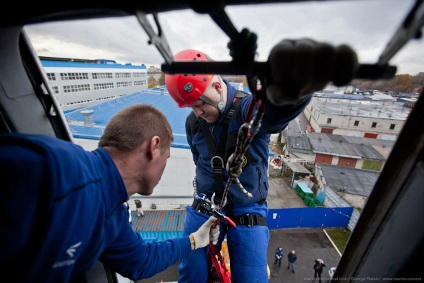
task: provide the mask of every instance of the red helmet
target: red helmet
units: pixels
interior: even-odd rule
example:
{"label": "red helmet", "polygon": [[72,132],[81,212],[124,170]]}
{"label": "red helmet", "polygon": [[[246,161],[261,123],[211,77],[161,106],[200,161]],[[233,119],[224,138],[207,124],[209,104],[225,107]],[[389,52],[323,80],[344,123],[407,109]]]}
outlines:
{"label": "red helmet", "polygon": [[[171,96],[176,102],[180,108],[186,107],[194,103],[198,99],[200,98],[206,89],[214,75],[212,74],[179,74],[173,75],[165,74],[165,83],[168,91]],[[174,61],[213,61],[209,56],[202,52],[195,50],[191,49],[187,49],[177,53],[174,57]]]}

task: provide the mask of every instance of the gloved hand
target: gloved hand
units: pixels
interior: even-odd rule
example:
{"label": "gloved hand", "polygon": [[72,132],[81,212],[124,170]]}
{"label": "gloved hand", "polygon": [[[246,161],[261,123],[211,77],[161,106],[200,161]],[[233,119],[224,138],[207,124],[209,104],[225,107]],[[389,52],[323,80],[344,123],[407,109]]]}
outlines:
{"label": "gloved hand", "polygon": [[356,53],[353,49],[346,45],[342,45],[335,47],[326,43],[320,43],[310,39],[290,40],[285,39],[279,42],[271,51],[268,60],[270,74],[268,80],[268,85],[266,92],[268,100],[273,104],[279,106],[295,103],[316,91],[321,90],[331,81],[337,86],[342,86],[347,84],[353,79],[359,65]]}
{"label": "gloved hand", "polygon": [[214,222],[218,220],[216,217],[212,216],[197,230],[197,231],[191,234],[190,235],[194,242],[194,246],[193,250],[200,248],[202,248],[206,246],[211,242],[214,244],[216,244],[218,240],[219,232],[219,225],[215,225],[217,226],[213,228],[210,227],[214,224]]}

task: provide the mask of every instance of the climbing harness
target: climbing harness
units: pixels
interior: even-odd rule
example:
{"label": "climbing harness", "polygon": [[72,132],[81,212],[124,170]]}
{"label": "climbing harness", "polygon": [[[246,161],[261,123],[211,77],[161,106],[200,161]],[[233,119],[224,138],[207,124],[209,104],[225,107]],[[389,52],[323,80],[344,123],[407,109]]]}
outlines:
{"label": "climbing harness", "polygon": [[[227,129],[233,114],[239,105],[234,105],[231,109],[231,114],[224,117],[224,127],[216,152],[214,149],[212,138],[206,122],[200,124],[206,139],[210,153],[215,152],[211,159],[211,165],[214,169],[215,181],[215,191],[209,201],[204,194],[198,195],[196,192],[193,207],[197,211],[217,217],[218,221],[214,223],[213,227],[220,225],[221,221],[227,221],[232,228],[237,226],[230,217],[224,215],[221,211],[227,203],[227,195],[233,181],[247,197],[252,197],[251,193],[244,189],[238,177],[241,175],[246,152],[250,144],[260,128],[264,112],[265,102],[265,95],[260,88],[251,101],[243,124],[238,131],[236,146],[234,151],[230,156],[225,167],[230,176],[223,190],[223,179],[224,161],[222,157],[225,148],[224,144],[227,139],[228,129]],[[230,283],[231,277],[220,251],[216,246],[210,243],[208,253],[209,258],[221,282]],[[255,225],[266,225],[266,219],[255,215],[248,214],[237,217],[237,222],[248,227]],[[255,117],[251,118],[256,106]],[[220,198],[215,198],[218,193]],[[242,102],[240,98],[237,103]],[[215,199],[218,199],[216,204]]]}
{"label": "climbing harness", "polygon": [[[231,184],[234,182],[245,195],[250,198],[253,195],[245,189],[239,180],[239,176],[241,175],[244,158],[246,152],[253,139],[259,130],[261,125],[261,122],[263,117],[266,98],[262,87],[256,91],[256,87],[252,90],[253,96],[246,115],[244,124],[239,128],[235,150],[229,157],[226,165],[226,169],[229,174],[229,178],[227,181],[222,197],[219,204],[220,210],[227,204],[227,197]],[[257,108],[254,116],[251,120],[252,114],[257,105]],[[214,195],[212,195],[211,203],[214,203]],[[249,78],[249,82],[254,79]]]}
{"label": "climbing harness", "polygon": [[[253,139],[260,129],[265,107],[266,97],[265,92],[266,86],[265,78],[259,78],[255,75],[247,76],[249,87],[253,96],[248,109],[243,125],[239,128],[237,138],[235,150],[229,157],[225,168],[230,175],[223,190],[223,177],[224,163],[223,154],[224,142],[227,138],[229,121],[225,122],[216,153],[213,149],[213,140],[206,137],[211,136],[206,123],[200,123],[201,127],[207,141],[209,151],[211,155],[211,165],[214,169],[215,179],[215,191],[212,196],[209,204],[218,215],[227,203],[227,196],[232,183],[234,182],[238,187],[247,197],[251,198],[252,194],[247,191],[240,182],[239,177],[241,175],[243,164],[246,159],[245,154]],[[230,21],[225,21],[226,24],[220,27],[232,38],[229,44],[230,52],[234,62],[242,64],[245,62],[254,62],[254,57],[256,49],[256,35],[244,29],[239,34]],[[230,283],[231,277],[222,258],[220,251],[216,246],[211,243],[209,245],[209,257],[213,266],[214,266],[221,282]],[[264,225],[262,220],[267,221],[261,217],[256,217],[256,224],[250,214],[241,217],[240,222],[249,227],[253,225]],[[223,10],[219,10],[210,14],[213,19],[219,22],[218,18],[228,19],[226,14]],[[225,220],[234,227],[237,225],[226,215]],[[257,84],[260,80],[262,87],[257,90]],[[221,216],[216,224],[218,226],[223,219]],[[232,106],[230,119],[234,113]],[[203,198],[206,203],[206,198]]]}

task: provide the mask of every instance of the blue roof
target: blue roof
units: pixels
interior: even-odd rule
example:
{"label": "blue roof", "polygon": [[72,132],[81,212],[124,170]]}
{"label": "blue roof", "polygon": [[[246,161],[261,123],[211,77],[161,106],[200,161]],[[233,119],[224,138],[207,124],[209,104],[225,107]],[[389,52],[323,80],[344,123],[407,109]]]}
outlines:
{"label": "blue roof", "polygon": [[[144,90],[131,94],[87,107],[76,109],[76,110],[64,113],[69,125],[70,130],[74,138],[91,139],[98,140],[102,134],[103,130],[112,116],[117,112],[130,105],[141,103],[155,106],[164,113],[170,123],[174,136],[174,141],[171,147],[184,148],[189,148],[186,138],[185,127],[185,122],[187,115],[191,112],[191,108],[179,108],[175,103],[168,93],[164,86],[157,88]],[[83,125],[84,116],[79,112],[83,110],[93,110],[93,117],[94,125]]]}
{"label": "blue roof", "polygon": [[[81,108],[75,110],[64,112],[67,121],[71,132],[74,138],[88,139],[95,140],[99,140],[107,123],[114,114],[124,108],[130,105],[140,103],[153,105],[164,113],[170,123],[174,136],[174,141],[170,147],[179,148],[190,149],[186,139],[185,124],[186,118],[191,112],[191,107],[179,108],[169,94],[165,86],[144,90],[87,107]],[[83,115],[79,112],[83,110],[93,110],[93,119],[94,125],[83,125],[84,119]],[[275,155],[269,147],[269,157]],[[248,91],[249,89],[244,88]]]}
{"label": "blue roof", "polygon": [[133,230],[139,233],[145,241],[161,241],[174,238],[179,238],[183,236],[184,224],[186,217],[186,213],[185,208],[181,210],[144,210],[144,217],[138,218],[136,212],[132,210],[132,226]]}
{"label": "blue roof", "polygon": [[119,64],[111,60],[106,60],[102,59],[104,60],[98,60],[98,62],[76,62],[68,61],[46,60],[41,60],[43,67],[54,67],[77,68],[106,68],[127,69],[140,69],[147,70],[146,66],[144,64],[140,65],[124,64]]}

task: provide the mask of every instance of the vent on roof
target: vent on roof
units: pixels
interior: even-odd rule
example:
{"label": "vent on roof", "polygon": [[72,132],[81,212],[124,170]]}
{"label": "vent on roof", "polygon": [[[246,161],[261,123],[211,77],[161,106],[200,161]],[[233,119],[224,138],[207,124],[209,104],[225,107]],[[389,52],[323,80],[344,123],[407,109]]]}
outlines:
{"label": "vent on roof", "polygon": [[93,119],[93,115],[94,111],[92,110],[83,110],[79,112],[83,115],[84,119],[84,125],[93,125],[94,123]]}

